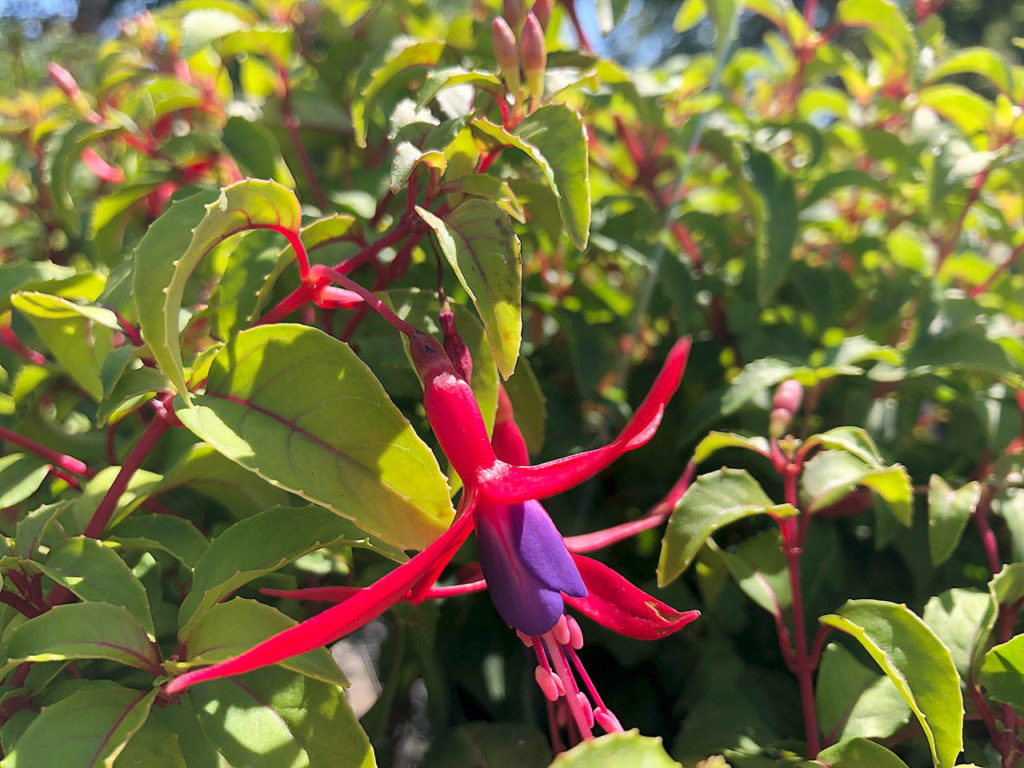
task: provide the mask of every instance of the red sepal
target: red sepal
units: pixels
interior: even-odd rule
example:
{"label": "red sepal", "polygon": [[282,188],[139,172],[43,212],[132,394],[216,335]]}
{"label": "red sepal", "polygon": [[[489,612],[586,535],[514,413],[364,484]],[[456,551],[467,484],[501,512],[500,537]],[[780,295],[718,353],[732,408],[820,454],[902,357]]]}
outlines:
{"label": "red sepal", "polygon": [[534,466],[515,466],[497,460],[492,468],[482,470],[477,476],[477,482],[482,493],[492,499],[506,503],[515,503],[533,499],[541,499],[564,492],[598,473],[626,452],[642,446],[651,438],[659,426],[666,404],[677,390],[684,372],[691,346],[691,338],[685,337],[673,346],[651,389],[622,432],[613,442],[603,447]]}
{"label": "red sepal", "polygon": [[91,147],[87,147],[82,151],[81,158],[83,162],[96,177],[102,180],[117,184],[122,184],[125,180],[125,175],[121,169],[114,167],[109,164]]}
{"label": "red sepal", "polygon": [[309,651],[334,641],[374,619],[404,597],[413,584],[420,580],[442,558],[452,556],[451,542],[456,541],[462,542],[472,529],[472,515],[466,514],[454,522],[450,528],[423,551],[376,582],[338,605],[271,637],[238,656],[208,667],[188,672],[168,682],[164,690],[169,694],[176,694],[197,683],[251,671]]}
{"label": "red sepal", "polygon": [[610,568],[595,560],[573,553],[573,559],[588,590],[588,595],[582,599],[563,594],[566,603],[603,626],[619,634],[636,639],[653,640],[669,635],[681,629],[701,614],[696,610],[679,612],[640,589]]}

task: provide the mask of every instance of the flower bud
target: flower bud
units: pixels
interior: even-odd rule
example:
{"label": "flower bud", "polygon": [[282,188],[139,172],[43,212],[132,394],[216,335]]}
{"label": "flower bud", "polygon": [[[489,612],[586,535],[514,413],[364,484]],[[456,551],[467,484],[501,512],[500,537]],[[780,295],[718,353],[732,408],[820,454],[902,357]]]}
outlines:
{"label": "flower bud", "polygon": [[532,12],[527,14],[520,40],[523,65],[526,76],[527,86],[530,92],[532,104],[535,108],[543,95],[544,85],[544,75],[546,63],[546,50],[544,40],[544,34],[538,21]]}
{"label": "flower bud", "polygon": [[547,30],[548,25],[552,9],[552,0],[536,0],[532,7],[531,12],[537,19],[543,31]]}
{"label": "flower bud", "polygon": [[492,37],[496,61],[509,91],[513,94],[517,94],[521,86],[519,70],[519,54],[514,33],[504,18],[496,17],[492,24]]}
{"label": "flower bud", "polygon": [[82,93],[73,75],[67,70],[55,62],[51,62],[48,66],[48,74],[51,80],[63,93],[85,119],[93,123],[102,122],[102,118],[92,108]]}
{"label": "flower bud", "polygon": [[522,27],[526,11],[524,0],[503,0],[503,16],[512,30],[518,31]]}
{"label": "flower bud", "polygon": [[769,433],[771,437],[776,438],[782,437],[788,429],[794,415],[801,405],[804,391],[802,385],[794,379],[790,379],[781,383],[776,390],[772,402],[772,410],[770,416]]}

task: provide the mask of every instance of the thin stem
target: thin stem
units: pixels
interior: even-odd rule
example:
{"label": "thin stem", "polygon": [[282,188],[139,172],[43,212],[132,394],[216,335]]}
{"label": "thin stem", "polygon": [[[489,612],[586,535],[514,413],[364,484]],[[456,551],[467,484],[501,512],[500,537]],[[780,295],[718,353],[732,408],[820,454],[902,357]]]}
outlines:
{"label": "thin stem", "polygon": [[977,201],[992,169],[989,166],[976,174],[967,198],[951,233],[942,246],[936,260],[936,272],[940,269],[946,260],[953,252],[961,234],[966,218],[970,210]]}
{"label": "thin stem", "polygon": [[816,14],[818,5],[818,0],[806,0],[804,7],[804,17],[808,24],[813,28],[814,24],[814,18]]}
{"label": "thin stem", "polygon": [[971,298],[976,298],[983,293],[987,291],[1000,275],[1001,275],[1015,263],[1024,251],[1024,240],[1012,251],[1009,257],[996,268],[985,281],[971,289],[967,295]]}
{"label": "thin stem", "polygon": [[1003,567],[998,553],[998,541],[988,521],[988,516],[991,500],[995,492],[993,488],[987,487],[982,498],[972,516],[974,522],[980,534],[991,574],[997,575]]}
{"label": "thin stem", "polygon": [[[814,702],[812,657],[808,654],[800,571],[800,559],[806,526],[798,526],[796,519],[788,518],[779,522],[782,535],[792,597],[793,635],[794,644],[793,671],[797,677],[804,717],[806,737],[810,756],[815,757],[820,750],[820,739]],[[785,487],[785,502],[798,509],[797,477],[801,468],[795,463],[788,463],[782,468]]]}
{"label": "thin stem", "polygon": [[23,598],[13,593],[6,590],[0,590],[0,602],[13,608],[28,618],[33,618],[42,614],[42,612]]}
{"label": "thin stem", "polygon": [[53,464],[66,472],[91,478],[97,473],[90,469],[85,463],[73,457],[59,453],[15,432],[0,427],[0,439],[13,443],[39,456],[49,463]]}
{"label": "thin stem", "polygon": [[323,273],[341,286],[359,295],[367,305],[375,311],[386,321],[402,333],[410,338],[419,332],[414,326],[398,317],[383,301],[373,293],[338,271],[333,269],[325,268]]}
{"label": "thin stem", "polygon": [[156,417],[152,420],[128,455],[85,529],[83,535],[90,538],[100,538],[114,512],[117,504],[127,487],[133,475],[141,466],[155,445],[172,424],[171,418],[164,409],[168,406],[164,403],[158,410]]}

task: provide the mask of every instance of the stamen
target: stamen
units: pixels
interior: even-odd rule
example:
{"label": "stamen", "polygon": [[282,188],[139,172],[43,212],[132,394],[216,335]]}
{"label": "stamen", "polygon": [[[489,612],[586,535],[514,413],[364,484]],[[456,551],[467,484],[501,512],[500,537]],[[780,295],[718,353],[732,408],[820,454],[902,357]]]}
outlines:
{"label": "stamen", "polygon": [[538,665],[535,669],[535,678],[537,683],[544,695],[549,701],[554,702],[564,693],[564,687],[556,675],[548,669]]}
{"label": "stamen", "polygon": [[567,623],[565,614],[562,614],[550,632],[559,645],[564,646],[569,645],[570,641],[570,631]]}
{"label": "stamen", "polygon": [[594,722],[595,721],[593,708],[586,696],[583,692],[577,692],[576,695],[577,702],[579,707],[587,718],[588,727],[593,728]]}
{"label": "stamen", "polygon": [[563,646],[557,642],[551,631],[541,637],[548,651],[554,669],[563,683],[566,687],[566,698],[573,715],[573,719],[580,731],[583,738],[591,738],[593,734],[590,722],[589,706],[584,710],[577,695],[580,691],[572,674]]}
{"label": "stamen", "polygon": [[517,629],[516,631],[516,635],[527,648],[532,648],[534,645],[533,638],[530,636]]}
{"label": "stamen", "polygon": [[624,730],[620,723],[613,713],[606,709],[599,707],[593,711],[595,720],[607,733],[620,732]]}
{"label": "stamen", "polygon": [[584,643],[582,631],[577,621],[572,616],[565,616],[569,630],[570,638],[568,645],[574,650],[578,650],[582,648]]}

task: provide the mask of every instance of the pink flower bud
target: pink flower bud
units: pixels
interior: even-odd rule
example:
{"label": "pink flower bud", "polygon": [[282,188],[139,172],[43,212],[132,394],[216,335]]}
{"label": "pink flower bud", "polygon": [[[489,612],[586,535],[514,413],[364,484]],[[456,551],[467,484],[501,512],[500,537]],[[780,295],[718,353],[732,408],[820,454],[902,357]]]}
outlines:
{"label": "pink flower bud", "polygon": [[51,80],[70,100],[74,100],[80,96],[80,90],[76,81],[70,72],[55,62],[51,62],[48,66],[48,73]]}
{"label": "pink flower bud", "polygon": [[547,29],[552,9],[552,0],[536,0],[533,5],[531,12],[537,19],[540,25],[542,30],[546,31]]}
{"label": "pink flower bud", "polygon": [[786,433],[790,426],[793,416],[801,405],[803,396],[803,386],[797,381],[792,378],[781,383],[775,392],[772,402],[772,410],[770,416],[769,433],[772,438],[780,438]]}
{"label": "pink flower bud", "polygon": [[518,31],[522,26],[526,12],[524,0],[503,0],[503,16],[505,20],[512,29]]}
{"label": "pink flower bud", "polygon": [[526,75],[527,85],[534,103],[538,102],[543,95],[544,83],[544,75],[546,64],[546,50],[543,31],[538,20],[532,13],[528,13],[523,28],[520,41],[523,65]]}
{"label": "pink flower bud", "polygon": [[519,54],[514,33],[504,18],[496,17],[492,24],[492,37],[496,61],[509,91],[514,94],[518,93],[521,84],[519,70]]}
{"label": "pink flower bud", "polygon": [[772,403],[773,409],[781,409],[787,411],[792,414],[798,410],[802,402],[803,394],[803,387],[796,379],[790,379],[781,383],[775,392]]}

